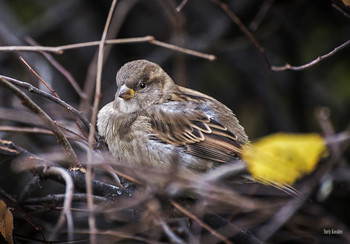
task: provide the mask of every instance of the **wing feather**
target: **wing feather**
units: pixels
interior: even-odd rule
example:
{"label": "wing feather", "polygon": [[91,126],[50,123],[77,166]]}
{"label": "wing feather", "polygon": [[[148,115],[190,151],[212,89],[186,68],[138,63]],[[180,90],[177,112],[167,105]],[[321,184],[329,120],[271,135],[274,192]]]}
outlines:
{"label": "wing feather", "polygon": [[226,128],[225,126],[212,119],[202,111],[192,110],[179,111],[174,109],[165,111],[160,107],[147,112],[150,119],[153,131],[152,138],[162,141],[162,142],[186,148],[189,154],[217,162],[227,162],[241,156],[241,145],[237,140],[237,136]]}

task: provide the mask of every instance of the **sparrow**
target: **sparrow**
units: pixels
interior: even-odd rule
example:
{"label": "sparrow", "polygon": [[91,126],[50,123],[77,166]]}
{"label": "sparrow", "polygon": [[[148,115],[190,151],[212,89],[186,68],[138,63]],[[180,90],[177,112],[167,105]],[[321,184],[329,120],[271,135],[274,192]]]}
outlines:
{"label": "sparrow", "polygon": [[130,163],[140,163],[146,165],[158,167],[169,167],[174,161],[174,155],[176,155],[176,161],[182,169],[192,172],[204,172],[221,163],[227,163],[240,158],[242,145],[249,143],[246,133],[233,112],[227,107],[212,97],[191,89],[176,85],[172,79],[158,64],[145,60],[137,60],[124,64],[116,74],[117,91],[114,100],[103,107],[98,114],[97,127],[99,135],[103,138],[113,156],[120,160]]}

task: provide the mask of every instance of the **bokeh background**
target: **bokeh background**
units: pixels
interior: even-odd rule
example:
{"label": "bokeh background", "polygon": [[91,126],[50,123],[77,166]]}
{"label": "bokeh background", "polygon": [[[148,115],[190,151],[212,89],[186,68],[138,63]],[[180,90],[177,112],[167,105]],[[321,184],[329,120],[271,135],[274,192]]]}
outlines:
{"label": "bokeh background", "polygon": [[[327,106],[331,112],[331,118],[338,132],[347,128],[349,115],[350,86],[349,50],[344,50],[330,58],[308,69],[298,72],[270,72],[261,56],[239,29],[216,4],[210,1],[190,0],[179,14],[174,9],[181,1],[132,1],[120,1],[116,14],[115,22],[111,28],[109,38],[125,38],[152,35],[158,40],[215,55],[217,59],[213,62],[203,59],[176,52],[147,43],[116,45],[108,52],[103,72],[103,81],[101,105],[113,100],[115,89],[115,74],[122,64],[131,60],[143,58],[159,63],[174,79],[177,83],[206,93],[216,98],[234,110],[252,139],[277,131],[306,132],[320,131],[314,116],[314,109],[320,106]],[[322,0],[317,2],[296,0],[282,1],[226,1],[243,23],[252,30],[256,38],[264,48],[272,65],[301,65],[311,61],[324,54],[348,40],[350,35],[349,19],[333,7],[331,0]],[[1,45],[27,45],[26,38],[29,37],[44,46],[56,46],[97,40],[101,37],[110,1],[44,1],[2,0],[1,5]],[[54,69],[39,54],[8,52],[0,55],[2,74],[16,78],[38,82],[17,57],[21,54],[37,72],[48,82],[52,82],[53,86],[64,100],[78,105],[81,101],[62,75]],[[55,55],[56,59],[70,72],[84,90],[86,81],[93,77],[94,67],[90,66],[96,53],[97,47],[91,47],[67,51],[62,55]],[[261,16],[261,7],[268,6],[266,14]],[[85,88],[91,97],[92,89]]]}
{"label": "bokeh background", "polygon": [[[115,76],[118,69],[126,62],[137,59],[146,59],[160,64],[178,84],[203,92],[221,101],[234,111],[252,141],[267,134],[282,131],[300,133],[323,132],[314,113],[318,108],[326,107],[336,133],[349,130],[350,112],[350,51],[349,47],[305,70],[276,72],[270,71],[261,55],[218,5],[209,0],[189,0],[180,13],[174,9],[182,2],[178,0],[123,0],[118,3],[107,39],[154,36],[157,40],[217,56],[214,61],[192,56],[147,43],[133,43],[110,46],[106,49],[102,80],[102,94],[100,107],[113,100],[116,89]],[[244,0],[238,1],[224,1],[250,30],[264,49],[271,64],[276,66],[305,64],[330,51],[350,39],[350,18],[333,6],[331,0],[308,1],[302,0]],[[0,46],[28,45],[29,38],[44,46],[55,46],[100,40],[111,1],[75,0],[0,0]],[[96,71],[97,46],[64,51],[63,55],[53,54],[54,59],[62,65],[72,76],[86,95],[86,99],[81,98],[63,75],[48,62],[41,53],[17,52],[0,52],[0,74],[28,82],[42,89],[48,91],[18,58],[22,56],[59,95],[62,99],[80,110],[90,119]],[[26,125],[35,121],[12,94],[0,86],[0,125]],[[11,132],[0,132],[0,138],[10,140],[34,153],[43,154],[50,151],[56,143],[54,139],[46,136]],[[338,195],[325,201],[323,206],[343,222],[350,225],[349,196],[341,193],[349,193],[350,185],[348,179],[340,182],[335,189]],[[15,181],[5,174],[10,166],[0,162],[0,187],[15,195],[29,178],[27,174]],[[66,112],[42,98],[33,96],[53,118],[66,118]],[[349,152],[345,152],[345,162],[349,157]]]}

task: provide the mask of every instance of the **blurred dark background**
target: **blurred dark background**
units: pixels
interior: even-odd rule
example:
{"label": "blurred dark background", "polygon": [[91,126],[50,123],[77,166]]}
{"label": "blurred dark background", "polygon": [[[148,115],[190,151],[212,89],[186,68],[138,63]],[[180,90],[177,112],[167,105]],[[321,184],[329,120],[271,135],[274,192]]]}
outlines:
{"label": "blurred dark background", "polygon": [[[115,90],[115,74],[122,64],[131,60],[143,58],[159,63],[174,79],[177,83],[211,95],[233,109],[246,129],[248,134],[253,139],[275,131],[310,132],[321,131],[314,117],[314,109],[323,105],[330,109],[332,121],[337,131],[344,131],[349,124],[350,82],[349,48],[344,50],[328,59],[303,71],[270,72],[261,56],[237,27],[217,5],[210,1],[190,0],[180,13],[176,13],[175,8],[181,1],[131,1],[119,1],[115,18],[110,31],[113,35],[108,38],[140,37],[150,35],[161,41],[216,55],[217,59],[212,62],[196,57],[190,56],[146,43],[115,45],[106,56],[103,77],[101,106],[113,99]],[[257,39],[264,48],[272,65],[302,65],[330,51],[350,38],[349,19],[333,7],[331,0],[311,1],[290,0],[286,1],[226,1],[246,26],[250,27]],[[0,37],[1,45],[27,45],[26,37],[30,37],[42,45],[54,46],[98,40],[101,36],[111,1],[81,1],[77,0],[57,1],[34,1],[12,0],[0,2]],[[36,71],[56,89],[59,95],[66,101],[78,105],[81,101],[64,77],[58,72],[39,54],[9,52],[0,54],[0,68],[2,74],[34,83],[38,81],[17,57],[21,54]],[[73,50],[69,50],[55,57],[73,76],[83,90],[86,82],[94,73],[95,66],[89,67],[98,47],[90,47]],[[260,21],[256,20],[262,5],[271,6]]]}
{"label": "blurred dark background", "polygon": [[[146,59],[160,64],[178,84],[197,90],[212,96],[225,104],[234,111],[252,140],[274,132],[322,132],[314,113],[317,108],[326,107],[330,113],[330,119],[337,133],[349,129],[350,113],[350,47],[346,48],[325,60],[307,69],[300,71],[270,72],[260,54],[218,5],[209,0],[189,0],[180,13],[174,10],[182,2],[178,0],[124,0],[118,2],[109,33],[108,39],[153,36],[160,41],[215,55],[217,60],[212,61],[167,49],[147,43],[135,43],[107,46],[103,70],[101,107],[114,99],[116,89],[115,76],[118,69],[126,62],[137,59]],[[332,6],[332,0],[307,1],[297,0],[242,0],[238,1],[225,1],[259,41],[272,65],[281,66],[286,64],[297,65],[305,64],[330,51],[350,39],[350,18]],[[28,37],[45,46],[56,46],[97,40],[101,38],[111,1],[75,0],[0,0],[0,46],[28,45]],[[64,51],[62,55],[52,54],[57,61],[70,72],[88,98],[82,100],[63,75],[54,68],[40,53],[18,52],[0,52],[0,74],[28,82],[42,89],[48,91],[18,58],[22,56],[59,95],[62,99],[83,112],[90,119],[96,71],[97,46]],[[37,124],[30,113],[21,118],[15,117],[20,113],[24,114],[26,110],[9,91],[0,86],[0,125],[20,125]],[[51,137],[40,135],[0,132],[0,138],[10,140],[34,153],[44,154],[57,142]],[[341,192],[349,192],[349,185],[342,185],[335,190],[341,195],[323,205],[348,224],[350,217],[347,205]],[[66,112],[43,98],[32,96],[54,119],[67,118]],[[1,175],[0,186],[11,192],[19,191],[15,184],[20,188],[28,179],[24,178],[14,183]],[[0,163],[0,171],[7,172],[9,165]]]}

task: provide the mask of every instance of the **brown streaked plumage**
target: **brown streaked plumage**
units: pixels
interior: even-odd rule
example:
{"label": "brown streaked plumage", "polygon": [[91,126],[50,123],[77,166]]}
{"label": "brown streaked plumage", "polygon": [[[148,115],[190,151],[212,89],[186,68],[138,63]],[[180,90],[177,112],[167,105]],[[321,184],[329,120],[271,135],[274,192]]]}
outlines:
{"label": "brown streaked plumage", "polygon": [[242,144],[248,143],[248,138],[239,122],[231,110],[218,101],[211,97],[196,91],[176,85],[170,77],[157,64],[144,60],[136,60],[126,64],[118,71],[116,79],[118,88],[114,101],[104,106],[99,112],[97,125],[99,134],[104,138],[112,154],[119,159],[132,163],[140,163],[158,166],[168,166],[175,152],[178,156],[179,162],[183,168],[198,171],[203,171],[213,167],[217,163],[229,162],[240,157]]}

